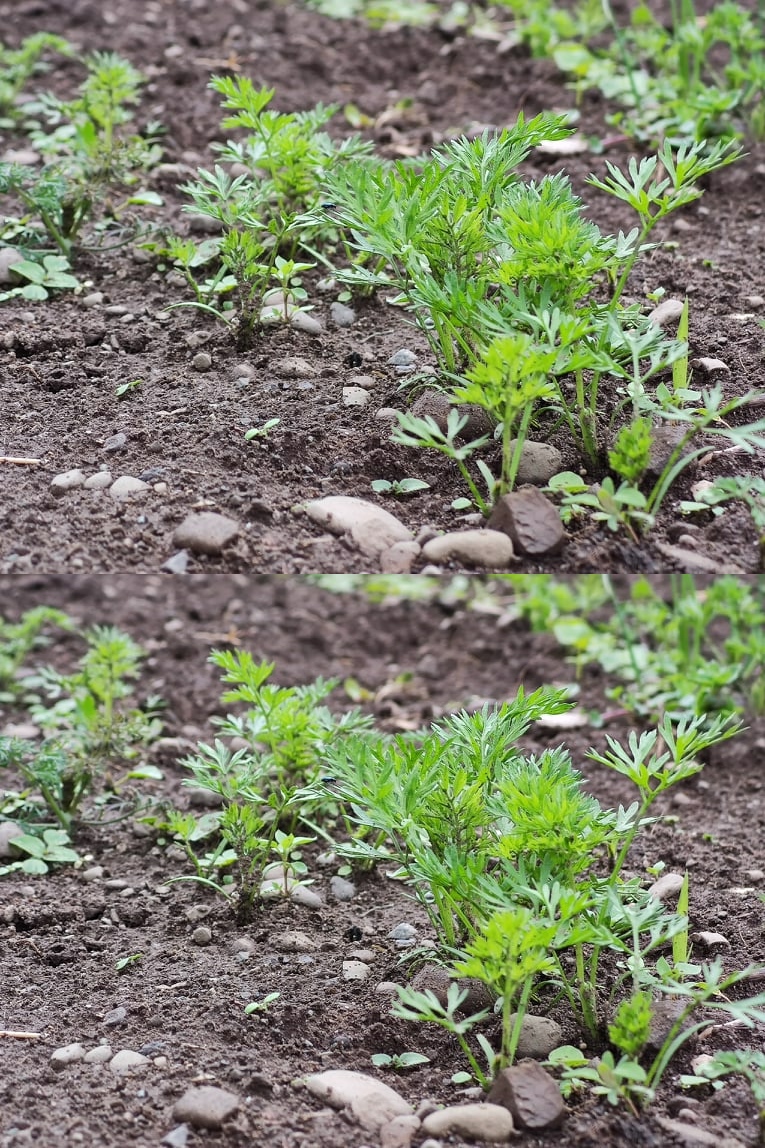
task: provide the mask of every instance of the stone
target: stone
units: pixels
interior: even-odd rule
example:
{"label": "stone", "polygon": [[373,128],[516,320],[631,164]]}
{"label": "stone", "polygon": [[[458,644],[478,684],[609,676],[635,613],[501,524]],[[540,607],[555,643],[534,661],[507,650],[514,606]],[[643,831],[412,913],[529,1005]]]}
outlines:
{"label": "stone", "polygon": [[508,1109],[499,1105],[485,1102],[452,1106],[432,1112],[422,1120],[422,1128],[428,1135],[443,1136],[454,1133],[471,1139],[487,1141],[493,1143],[504,1143],[509,1141],[513,1134],[513,1118]]}
{"label": "stone", "polygon": [[700,944],[706,949],[725,947],[730,947],[730,942],[725,936],[716,932],[706,931],[702,931],[691,934],[691,940]]}
{"label": "stone", "polygon": [[380,568],[382,573],[399,574],[410,573],[412,568],[420,553],[421,547],[415,540],[396,543],[380,553]]}
{"label": "stone", "polygon": [[191,939],[194,944],[201,947],[209,945],[212,940],[212,932],[208,926],[199,926],[194,929],[191,935]]}
{"label": "stone", "polygon": [[487,1097],[488,1102],[508,1108],[517,1127],[536,1131],[560,1127],[566,1116],[566,1110],[557,1081],[535,1060],[526,1059],[509,1068],[500,1070]]}
{"label": "stone", "polygon": [[442,1005],[446,1004],[449,986],[454,982],[445,966],[430,963],[426,963],[420,967],[412,979],[411,987],[418,991],[429,991],[433,993]]}
{"label": "stone", "polygon": [[283,378],[311,379],[317,375],[317,371],[308,361],[301,357],[294,356],[275,361],[272,368],[277,376]]}
{"label": "stone", "polygon": [[126,1049],[118,1051],[109,1062],[109,1068],[115,1075],[119,1075],[145,1068],[150,1062],[149,1058],[133,1050]]}
{"label": "stone", "polygon": [[665,557],[671,560],[682,570],[689,572],[697,571],[719,575],[724,574],[745,575],[747,571],[733,563],[726,562],[713,554],[698,553],[688,548],[667,544],[660,540],[656,540],[654,544],[656,549]]}
{"label": "stone", "polygon": [[524,485],[513,492],[502,496],[497,502],[488,523],[489,528],[508,534],[517,552],[535,557],[557,554],[566,543],[566,536],[557,508],[536,486]]}
{"label": "stone", "polygon": [[357,960],[344,960],[342,964],[342,976],[344,981],[354,981],[358,982],[367,980],[371,971],[368,965],[364,962]]}
{"label": "stone", "polygon": [[425,543],[422,550],[423,556],[427,561],[437,563],[455,559],[468,565],[497,569],[503,569],[511,563],[513,558],[513,545],[506,533],[491,529],[476,529],[478,530],[457,531],[438,536]]}
{"label": "stone", "polygon": [[678,1142],[688,1148],[735,1148],[744,1148],[743,1142],[734,1137],[723,1134],[717,1130],[713,1131],[701,1128],[693,1124],[671,1119],[661,1116],[656,1116],[654,1120],[671,1136],[673,1141]]}
{"label": "stone", "polygon": [[730,367],[723,361],[717,358],[705,357],[690,360],[691,367],[700,369],[707,374],[723,371],[730,373]]}
{"label": "stone", "polygon": [[360,388],[368,391],[374,388],[376,381],[374,377],[369,375],[353,375],[348,380],[348,385]]}
{"label": "stone", "polygon": [[183,549],[178,551],[169,558],[161,565],[160,569],[168,573],[176,575],[181,575],[187,572],[189,561],[189,553],[187,549]]}
{"label": "stone", "polygon": [[342,401],[344,406],[354,408],[362,408],[368,405],[370,398],[368,391],[362,388],[355,386],[344,386],[342,389]]}
{"label": "stone", "polygon": [[20,277],[13,274],[12,269],[14,265],[25,260],[25,256],[19,251],[11,247],[0,248],[0,284],[11,284],[19,282]]}
{"label": "stone", "polygon": [[114,480],[109,488],[109,494],[114,500],[119,501],[125,499],[142,495],[150,490],[149,484],[133,476],[123,475]]}
{"label": "stone", "polygon": [[[526,439],[523,444],[516,479],[519,485],[528,484],[539,486],[545,486],[553,476],[561,470],[562,464],[562,454],[553,444]],[[516,440],[511,440],[511,449],[515,444]]]}
{"label": "stone", "polygon": [[83,484],[83,489],[103,489],[111,485],[113,481],[112,474],[108,471],[100,471],[86,478]]}
{"label": "stone", "polygon": [[314,1096],[337,1109],[348,1109],[350,1113],[365,1130],[376,1132],[383,1126],[399,1116],[412,1116],[412,1107],[402,1096],[389,1086],[369,1075],[349,1070],[335,1069],[304,1077],[305,1088]]}
{"label": "stone", "polygon": [[348,534],[361,553],[376,557],[384,550],[398,542],[411,540],[412,536],[408,528],[393,515],[371,502],[350,496],[328,496],[304,504],[305,512],[312,521],[336,534]]}
{"label": "stone", "polygon": [[303,932],[296,930],[292,930],[274,935],[271,942],[278,951],[289,953],[307,953],[317,951],[318,945],[314,941]]}
{"label": "stone", "polygon": [[353,883],[340,876],[334,876],[330,879],[329,886],[330,892],[333,898],[338,901],[350,901],[356,894],[356,888]]}
{"label": "stone", "polygon": [[117,432],[106,439],[102,445],[102,449],[105,453],[121,451],[126,447],[127,441],[127,435],[123,432]]}
{"label": "stone", "polygon": [[430,388],[422,391],[410,408],[412,415],[421,418],[430,417],[435,421],[441,431],[446,432],[448,416],[453,406],[446,394],[441,391]]}
{"label": "stone", "polygon": [[190,513],[175,530],[173,536],[173,546],[197,553],[212,555],[219,555],[226,546],[235,540],[239,533],[239,524],[227,516],[211,511]]}
{"label": "stone", "polygon": [[189,1128],[186,1123],[179,1124],[163,1137],[160,1143],[168,1148],[185,1148],[188,1142]]}
{"label": "stone", "polygon": [[84,484],[86,477],[82,470],[78,469],[73,469],[56,475],[52,480],[50,486],[51,493],[56,497],[60,497],[77,488]]}
{"label": "stone", "polygon": [[82,1044],[78,1043],[71,1043],[71,1044],[58,1048],[51,1054],[50,1063],[51,1067],[56,1071],[61,1071],[68,1067],[72,1064],[80,1061],[84,1058],[86,1051]]}
{"label": "stone", "polygon": [[111,1059],[113,1055],[111,1046],[106,1045],[100,1045],[88,1051],[83,1058],[83,1063],[103,1063]]}
{"label": "stone", "polygon": [[375,418],[384,422],[395,422],[400,412],[399,409],[390,407],[380,407],[375,413]]}
{"label": "stone", "polygon": [[0,857],[7,858],[18,857],[19,853],[13,849],[12,844],[13,839],[24,835],[24,831],[22,827],[13,821],[8,820],[4,820],[0,822]]}
{"label": "stone", "polygon": [[670,872],[664,874],[655,881],[650,887],[648,891],[650,895],[660,902],[671,900],[676,900],[683,886],[684,880],[683,875]]}
{"label": "stone", "polygon": [[127,1009],[123,1006],[118,1006],[110,1010],[103,1016],[102,1022],[104,1026],[115,1026],[123,1024],[126,1020],[127,1016]]}
{"label": "stone", "polygon": [[217,1086],[205,1085],[188,1089],[173,1107],[173,1119],[200,1128],[215,1130],[221,1128],[225,1121],[238,1110],[240,1102],[237,1095]]}
{"label": "stone", "polygon": [[402,348],[392,354],[387,361],[389,365],[396,367],[403,367],[412,368],[416,365],[417,357],[410,349]]}
{"label": "stone", "polygon": [[393,927],[387,935],[388,938],[398,942],[404,941],[408,944],[413,944],[417,937],[417,928],[406,922],[402,922]]}
{"label": "stone", "polygon": [[312,889],[302,883],[298,883],[291,889],[290,896],[292,901],[297,903],[306,908],[317,910],[323,907],[323,902],[321,896]]}
{"label": "stone", "polygon": [[415,1135],[419,1130],[421,1122],[417,1115],[400,1115],[380,1128],[380,1148],[410,1148]]}
{"label": "stone", "polygon": [[92,292],[82,298],[82,306],[87,309],[91,309],[100,305],[103,304],[105,298],[103,292],[98,291]]}
{"label": "stone", "polygon": [[198,372],[206,372],[212,367],[212,357],[208,352],[200,351],[195,354],[191,361],[191,365],[194,370]]}
{"label": "stone", "polygon": [[[518,1058],[532,1058],[536,1060],[546,1059],[552,1051],[562,1043],[562,1028],[553,1018],[526,1013],[523,1019],[517,1049]],[[510,1025],[514,1024],[516,1014],[511,1014]]]}
{"label": "stone", "polygon": [[290,325],[294,328],[304,333],[316,336],[320,335],[323,330],[322,324],[312,315],[300,309],[294,311],[290,318]]}
{"label": "stone", "polygon": [[330,317],[332,322],[338,327],[343,328],[349,327],[356,321],[356,314],[353,309],[340,302],[333,302],[330,306]]}
{"label": "stone", "polygon": [[648,316],[649,320],[657,326],[663,329],[669,326],[677,325],[684,309],[684,305],[683,301],[670,298],[663,301],[654,308]]}
{"label": "stone", "polygon": [[672,424],[661,424],[651,428],[651,442],[646,474],[650,477],[659,477],[680,443],[686,432],[683,427]]}

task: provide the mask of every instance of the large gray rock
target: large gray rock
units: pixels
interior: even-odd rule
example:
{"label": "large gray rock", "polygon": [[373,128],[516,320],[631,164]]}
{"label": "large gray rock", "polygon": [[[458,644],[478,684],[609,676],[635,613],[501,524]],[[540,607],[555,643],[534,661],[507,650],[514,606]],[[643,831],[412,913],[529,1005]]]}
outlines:
{"label": "large gray rock", "polygon": [[511,1113],[504,1107],[490,1103],[475,1103],[448,1107],[431,1113],[422,1122],[423,1131],[430,1136],[443,1136],[453,1133],[472,1139],[500,1143],[508,1142],[513,1136],[513,1121]]}
{"label": "large gray rock", "polygon": [[208,1129],[219,1129],[227,1119],[237,1111],[240,1103],[237,1095],[216,1086],[205,1085],[188,1089],[173,1107],[173,1119],[178,1122],[188,1123],[196,1127]]}
{"label": "large gray rock", "polygon": [[455,559],[467,565],[499,569],[507,567],[513,560],[513,548],[512,543],[506,534],[492,529],[477,529],[473,530],[450,532],[431,539],[423,545],[423,556],[427,561],[437,563]]}
{"label": "large gray rock", "polygon": [[375,1132],[398,1116],[412,1115],[412,1107],[399,1093],[375,1078],[362,1073],[348,1070],[329,1070],[304,1078],[304,1084],[311,1094],[338,1109],[347,1109],[364,1129]]}
{"label": "large gray rock", "polygon": [[186,549],[196,553],[211,555],[218,555],[228,545],[235,540],[239,533],[239,525],[235,520],[215,512],[206,511],[189,514],[175,530],[173,536],[173,545],[178,549]]}
{"label": "large gray rock", "polygon": [[336,534],[347,534],[362,553],[375,557],[398,542],[411,541],[412,537],[411,531],[396,517],[377,505],[362,499],[348,496],[328,496],[304,504],[305,512],[311,520]]}

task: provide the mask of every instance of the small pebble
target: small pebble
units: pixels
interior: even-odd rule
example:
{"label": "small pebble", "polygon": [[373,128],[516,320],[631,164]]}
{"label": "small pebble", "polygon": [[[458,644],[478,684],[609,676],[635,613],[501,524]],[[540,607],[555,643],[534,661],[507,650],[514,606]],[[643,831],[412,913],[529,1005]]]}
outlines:
{"label": "small pebble", "polygon": [[84,1058],[86,1051],[82,1044],[78,1043],[73,1043],[57,1049],[52,1053],[50,1060],[51,1067],[56,1071],[60,1071],[72,1064],[80,1061]]}
{"label": "small pebble", "polygon": [[354,407],[359,408],[364,407],[370,402],[370,395],[365,389],[354,386],[344,386],[342,389],[342,397],[343,405],[347,407]]}
{"label": "small pebble", "polygon": [[126,1020],[127,1016],[127,1009],[123,1006],[118,1006],[105,1014],[102,1022],[104,1026],[115,1026],[123,1024]]}
{"label": "small pebble", "polygon": [[51,493],[55,496],[59,497],[83,485],[87,478],[81,469],[73,469],[57,475],[52,480],[50,486]]}
{"label": "small pebble", "polygon": [[212,365],[212,357],[208,352],[200,351],[193,356],[191,363],[193,369],[199,372],[204,372],[209,370]]}
{"label": "small pebble", "polygon": [[111,1059],[113,1054],[111,1046],[105,1044],[96,1047],[87,1052],[83,1058],[84,1063],[103,1063]]}
{"label": "small pebble", "polygon": [[109,495],[114,499],[118,501],[127,498],[133,497],[144,494],[150,489],[149,484],[135,477],[127,475],[123,475],[114,480],[109,488]]}
{"label": "small pebble", "polygon": [[330,316],[333,323],[338,327],[343,328],[349,327],[356,321],[356,314],[353,309],[340,302],[333,302],[330,306]]}
{"label": "small pebble", "polygon": [[333,876],[330,880],[329,884],[330,892],[333,898],[338,901],[350,901],[356,894],[356,888],[353,883],[340,876]]}
{"label": "small pebble", "polygon": [[206,1085],[188,1089],[176,1103],[173,1109],[173,1119],[193,1126],[212,1130],[219,1129],[227,1119],[239,1109],[239,1097],[228,1091],[214,1086]]}
{"label": "small pebble", "polygon": [[180,575],[185,574],[188,568],[189,562],[189,554],[188,550],[184,549],[178,551],[169,558],[161,565],[160,569],[171,574]]}
{"label": "small pebble", "polygon": [[118,1075],[146,1067],[150,1063],[149,1058],[135,1051],[127,1049],[119,1050],[109,1061],[109,1068],[114,1074]]}
{"label": "small pebble", "polygon": [[101,305],[104,301],[104,293],[96,291],[98,292],[93,292],[83,297],[82,302],[83,307],[88,308],[93,308]]}
{"label": "small pebble", "polygon": [[320,896],[313,889],[301,884],[297,884],[291,891],[291,900],[307,908],[318,909],[322,907],[323,902]]}
{"label": "small pebble", "polygon": [[349,981],[365,981],[369,976],[371,971],[369,967],[366,963],[356,960],[344,960],[342,964],[342,975],[344,980]]}
{"label": "small pebble", "polygon": [[103,489],[111,485],[113,481],[112,474],[108,471],[100,471],[87,478],[83,484],[83,488],[88,489]]}
{"label": "small pebble", "polygon": [[403,367],[411,369],[416,365],[417,357],[410,349],[402,348],[397,351],[387,360],[388,364],[398,368]]}
{"label": "small pebble", "polygon": [[292,327],[304,333],[316,336],[321,334],[323,330],[321,323],[312,315],[300,310],[296,310],[291,316],[290,321]]}
{"label": "small pebble", "polygon": [[212,932],[208,926],[199,926],[194,929],[191,935],[191,939],[193,943],[199,946],[205,946],[211,943],[212,937]]}

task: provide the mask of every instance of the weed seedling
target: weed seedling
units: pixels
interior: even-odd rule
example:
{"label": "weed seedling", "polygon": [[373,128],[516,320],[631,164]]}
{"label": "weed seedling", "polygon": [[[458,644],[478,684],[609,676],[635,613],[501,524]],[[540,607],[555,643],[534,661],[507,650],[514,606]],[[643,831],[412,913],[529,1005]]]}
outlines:
{"label": "weed seedling", "polygon": [[430,1062],[430,1058],[421,1053],[405,1051],[399,1054],[391,1054],[381,1053],[373,1054],[370,1058],[371,1063],[377,1068],[390,1068],[397,1071],[415,1068]]}

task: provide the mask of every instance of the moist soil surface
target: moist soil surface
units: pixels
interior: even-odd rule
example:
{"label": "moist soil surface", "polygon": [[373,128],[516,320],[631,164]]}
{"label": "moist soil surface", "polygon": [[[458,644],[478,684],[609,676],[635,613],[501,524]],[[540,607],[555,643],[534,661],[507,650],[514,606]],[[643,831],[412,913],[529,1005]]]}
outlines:
{"label": "moist soil surface", "polygon": [[[0,571],[156,571],[177,549],[172,532],[193,510],[215,510],[238,522],[239,536],[217,556],[190,555],[188,569],[285,573],[376,570],[379,563],[292,509],[308,498],[344,494],[378,501],[399,516],[414,535],[466,525],[450,503],[467,492],[450,460],[389,443],[390,424],[376,414],[382,408],[404,408],[410,398],[388,360],[401,347],[415,352],[422,372],[433,366],[424,339],[383,299],[357,301],[354,325],[338,329],[328,314],[333,298],[316,290],[317,273],[307,281],[321,334],[267,328],[246,355],[238,352],[224,329],[198,311],[178,310],[161,320],[166,305],[187,298],[130,244],[116,250],[82,253],[74,267],[89,293],[102,292],[104,302],[89,309],[71,293],[37,305],[8,301],[2,307],[3,423],[0,454],[40,459],[39,466],[2,464]],[[549,60],[531,60],[521,49],[500,50],[496,41],[425,28],[372,29],[357,21],[337,21],[282,3],[122,0],[117,4],[78,0],[4,0],[0,15],[12,44],[39,30],[62,33],[84,50],[118,50],[149,77],[137,119],[165,124],[164,163],[181,165],[182,179],[215,162],[209,145],[223,139],[217,96],[206,88],[211,73],[234,69],[275,90],[275,108],[305,110],[318,102],[356,105],[376,125],[368,131],[386,156],[415,155],[457,134],[510,124],[519,113],[572,109],[575,97]],[[727,369],[695,382],[721,381],[730,396],[763,387],[763,332],[757,321],[763,290],[765,153],[753,144],[746,158],[710,178],[703,198],[657,228],[659,247],[640,263],[629,289],[634,300],[663,287],[668,297],[690,297],[690,357],[722,360]],[[745,508],[735,504],[720,517],[682,518],[676,508],[698,479],[762,472],[763,457],[721,454],[686,472],[671,493],[653,531],[636,543],[583,519],[567,527],[568,544],[558,556],[518,560],[515,569],[650,571],[672,569],[754,571],[758,564],[757,536]],[[593,95],[582,99],[580,128],[586,136],[608,141],[606,152],[561,158],[536,154],[521,173],[532,179],[565,167],[593,219],[610,234],[634,226],[627,208],[583,184],[588,173],[605,174],[605,157],[625,165],[632,151],[605,122],[609,105]],[[142,478],[153,487],[142,497],[116,501],[104,490],[74,490],[58,499],[51,492],[52,477],[75,468]],[[142,209],[144,219],[186,234],[189,224],[177,179],[164,175],[149,182],[164,198],[164,207]],[[408,500],[372,494],[371,481],[423,478],[431,488]],[[71,96],[84,75],[76,61],[64,61],[37,84]],[[370,403],[360,409],[344,406],[342,389],[360,374],[372,379]],[[298,356],[308,364],[307,379],[284,378],[284,360]],[[275,418],[281,421],[266,439],[245,442],[244,431]],[[563,468],[579,469],[581,461],[563,444]],[[191,367],[200,348],[212,358],[205,372]],[[119,400],[116,388],[139,378],[141,387]],[[24,139],[8,135],[4,147],[24,147]],[[345,131],[339,116],[332,131]]]}
{"label": "moist soil surface", "polygon": [[[320,868],[311,849],[307,858],[321,907],[265,903],[249,926],[238,926],[216,895],[192,883],[165,884],[186,867],[129,814],[122,822],[82,827],[75,843],[86,859],[80,871],[64,867],[46,877],[5,876],[0,882],[0,969],[3,1029],[39,1034],[36,1040],[1,1036],[0,1143],[5,1148],[34,1144],[49,1148],[82,1144],[115,1148],[156,1146],[177,1124],[172,1107],[190,1086],[204,1083],[224,1088],[239,1097],[239,1110],[217,1130],[191,1130],[187,1143],[290,1148],[359,1148],[379,1142],[292,1083],[306,1073],[342,1067],[380,1076],[412,1102],[453,1103],[466,1099],[450,1076],[466,1067],[449,1035],[392,1019],[379,983],[407,979],[389,932],[402,921],[416,926],[420,944],[430,939],[426,919],[401,888],[380,873],[356,874],[356,896],[339,904],[328,891],[333,869]],[[374,695],[367,706],[386,729],[415,728],[459,706],[512,697],[519,686],[571,682],[572,672],[550,638],[447,601],[371,604],[362,597],[336,596],[302,581],[201,575],[182,580],[124,575],[53,577],[0,579],[4,615],[11,620],[38,603],[61,606],[82,623],[121,625],[149,651],[136,697],[159,693],[167,702],[164,735],[193,741],[211,739],[210,717],[222,713],[216,670],[205,661],[211,647],[234,643],[276,663],[275,680],[285,684],[310,682],[318,675],[355,678]],[[755,725],[710,755],[701,774],[658,801],[658,820],[641,838],[629,869],[649,882],[648,867],[664,861],[668,871],[690,872],[690,931],[720,933],[724,966],[731,971],[764,957],[762,907],[753,870],[762,869],[764,730]],[[655,1105],[638,1117],[583,1095],[570,1101],[568,1119],[561,1131],[522,1135],[517,1142],[535,1148],[713,1143],[733,1147],[757,1143],[756,1112],[746,1087],[732,1082],[721,1091],[680,1092],[678,1077],[694,1056],[723,1048],[762,1047],[763,1032],[715,1030],[691,1043],[672,1064]],[[593,793],[610,808],[633,799],[627,783],[583,758],[589,745],[603,746],[604,730],[578,729],[565,738]],[[50,1054],[72,1042],[143,1052],[151,1062],[138,1072],[115,1075],[107,1064],[77,1063],[54,1072]],[[160,758],[165,779],[140,783],[142,795],[189,807],[177,750]],[[31,659],[71,669],[83,648],[82,639],[68,633]],[[372,1067],[372,1054],[420,1051],[431,1059],[418,1070],[397,1074]],[[583,708],[614,711],[603,695],[609,681],[594,672],[581,677]],[[342,963],[359,947],[370,951],[371,978],[361,984],[343,980]],[[316,946],[307,954],[281,952],[278,936],[298,929]],[[526,739],[530,751],[558,743],[561,735],[539,729]],[[265,1014],[244,1015],[247,1002],[280,993]],[[557,1009],[566,1042],[582,1039],[562,1009]],[[607,731],[624,738],[631,726],[612,714]],[[138,952],[143,958],[118,974],[116,962]],[[191,939],[201,923],[211,932],[205,946]],[[6,708],[0,729],[25,715]],[[667,1128],[667,1119],[684,1124],[686,1139]],[[349,704],[340,688],[332,698],[339,709]],[[96,866],[102,874],[86,881],[83,871]]]}

